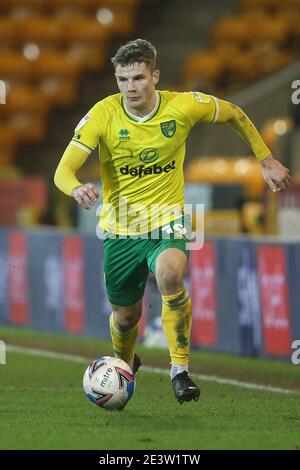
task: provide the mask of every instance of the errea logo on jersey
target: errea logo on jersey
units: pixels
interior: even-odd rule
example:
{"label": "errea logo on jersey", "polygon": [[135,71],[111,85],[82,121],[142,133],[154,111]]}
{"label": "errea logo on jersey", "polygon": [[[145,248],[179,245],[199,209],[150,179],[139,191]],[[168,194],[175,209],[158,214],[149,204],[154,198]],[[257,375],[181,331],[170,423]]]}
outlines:
{"label": "errea logo on jersey", "polygon": [[118,132],[119,136],[119,141],[129,141],[130,139],[129,131],[126,129],[122,129]]}
{"label": "errea logo on jersey", "polygon": [[120,171],[122,175],[130,175],[134,177],[139,177],[139,178],[145,175],[156,175],[164,173],[168,173],[170,171],[175,170],[175,161],[174,159],[171,163],[164,166],[162,166],[155,164],[151,166],[145,167],[145,165],[141,165],[138,167],[133,168],[129,168],[129,165],[120,168]]}

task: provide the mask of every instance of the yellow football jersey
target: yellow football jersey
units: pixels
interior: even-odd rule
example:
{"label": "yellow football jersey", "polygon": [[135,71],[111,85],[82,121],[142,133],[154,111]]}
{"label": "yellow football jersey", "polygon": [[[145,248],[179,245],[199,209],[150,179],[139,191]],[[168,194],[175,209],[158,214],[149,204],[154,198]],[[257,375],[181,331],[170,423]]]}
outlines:
{"label": "yellow football jersey", "polygon": [[183,166],[185,154],[185,142],[191,128],[198,122],[212,123],[217,117],[217,107],[215,98],[199,92],[188,92],[184,93],[165,91],[157,91],[157,107],[146,119],[137,119],[127,111],[121,94],[115,94],[97,103],[80,122],[76,128],[72,143],[90,152],[99,146],[99,150],[103,191],[103,205],[100,217],[100,224],[106,231],[123,235],[131,235],[148,232],[179,217],[184,207],[184,183]]}

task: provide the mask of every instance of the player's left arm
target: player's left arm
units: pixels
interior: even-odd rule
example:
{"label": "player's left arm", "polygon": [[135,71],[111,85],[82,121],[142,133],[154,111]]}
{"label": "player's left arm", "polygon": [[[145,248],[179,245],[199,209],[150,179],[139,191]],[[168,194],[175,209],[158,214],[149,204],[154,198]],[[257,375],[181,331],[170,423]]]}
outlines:
{"label": "player's left arm", "polygon": [[262,168],[262,174],[269,188],[273,191],[281,191],[287,189],[291,178],[289,172],[288,168],[284,167],[279,161],[275,160],[253,123],[251,121],[241,108],[229,102],[220,99],[214,98],[216,108],[214,122],[219,123],[226,123],[249,145],[256,157],[261,162]]}

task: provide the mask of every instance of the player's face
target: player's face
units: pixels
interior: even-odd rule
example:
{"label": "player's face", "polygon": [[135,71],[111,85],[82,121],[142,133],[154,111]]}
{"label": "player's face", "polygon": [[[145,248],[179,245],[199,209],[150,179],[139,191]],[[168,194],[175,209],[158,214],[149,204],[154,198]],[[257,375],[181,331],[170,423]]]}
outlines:
{"label": "player's face", "polygon": [[159,79],[159,71],[157,70],[153,72],[147,66],[144,62],[140,63],[136,63],[124,66],[118,65],[115,74],[120,92],[123,94],[128,109],[134,113],[150,113],[154,106],[156,98],[155,93],[155,87]]}

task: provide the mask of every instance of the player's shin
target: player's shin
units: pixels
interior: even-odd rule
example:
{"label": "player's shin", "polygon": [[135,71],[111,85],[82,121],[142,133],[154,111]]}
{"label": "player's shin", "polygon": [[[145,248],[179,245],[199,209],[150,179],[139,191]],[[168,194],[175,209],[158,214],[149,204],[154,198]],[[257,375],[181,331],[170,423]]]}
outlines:
{"label": "player's shin", "polygon": [[188,366],[192,317],[192,310],[191,301],[187,291],[185,289],[176,294],[166,296],[162,296],[162,324],[168,343],[171,360],[171,376],[172,380],[177,374],[188,370]]}
{"label": "player's shin", "polygon": [[112,340],[113,348],[115,356],[122,359],[132,367],[133,360],[136,340],[138,335],[138,325],[135,325],[131,330],[126,330],[120,329],[116,322],[114,313],[113,311],[109,318],[111,336]]}

